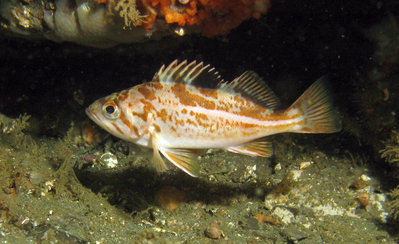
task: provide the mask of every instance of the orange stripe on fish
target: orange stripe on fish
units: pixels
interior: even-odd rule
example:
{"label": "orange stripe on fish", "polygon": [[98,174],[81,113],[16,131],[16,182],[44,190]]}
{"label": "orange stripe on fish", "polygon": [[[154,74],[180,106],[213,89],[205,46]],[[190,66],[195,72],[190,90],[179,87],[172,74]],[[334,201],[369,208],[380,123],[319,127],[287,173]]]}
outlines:
{"label": "orange stripe on fish", "polygon": [[[167,169],[161,154],[180,169],[192,176],[197,176],[199,169],[194,156],[198,149],[215,148],[221,148],[236,153],[252,156],[269,157],[272,153],[272,144],[266,139],[269,135],[286,132],[305,133],[334,133],[342,128],[337,114],[332,105],[331,99],[324,79],[320,79],[312,85],[286,110],[278,110],[280,104],[277,97],[258,75],[251,71],[247,71],[230,82],[224,81],[215,69],[201,63],[184,61],[180,63],[176,60],[167,66],[162,66],[158,72],[154,75],[153,80],[98,100],[85,109],[89,117],[100,126],[115,136],[140,145],[153,148],[153,161],[157,170],[162,171]],[[203,87],[208,82],[214,83],[214,87]]]}

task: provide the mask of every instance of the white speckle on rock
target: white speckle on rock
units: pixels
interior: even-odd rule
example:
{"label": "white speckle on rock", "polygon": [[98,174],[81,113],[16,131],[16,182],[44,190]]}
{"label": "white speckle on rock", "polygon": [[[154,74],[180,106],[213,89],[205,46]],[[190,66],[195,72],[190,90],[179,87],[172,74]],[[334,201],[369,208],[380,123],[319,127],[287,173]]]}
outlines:
{"label": "white speckle on rock", "polygon": [[361,180],[365,181],[369,181],[372,179],[370,177],[364,174],[363,174],[360,176]]}
{"label": "white speckle on rock", "polygon": [[302,171],[300,170],[293,170],[289,172],[290,176],[292,181],[298,181],[302,173]]}
{"label": "white speckle on rock", "polygon": [[277,163],[274,168],[274,171],[277,172],[281,170],[282,168],[281,164],[279,163]]}
{"label": "white speckle on rock", "polygon": [[276,207],[273,212],[272,215],[275,216],[280,219],[281,222],[287,225],[288,224],[292,223],[295,217],[293,213],[287,209],[285,208],[280,207]]}

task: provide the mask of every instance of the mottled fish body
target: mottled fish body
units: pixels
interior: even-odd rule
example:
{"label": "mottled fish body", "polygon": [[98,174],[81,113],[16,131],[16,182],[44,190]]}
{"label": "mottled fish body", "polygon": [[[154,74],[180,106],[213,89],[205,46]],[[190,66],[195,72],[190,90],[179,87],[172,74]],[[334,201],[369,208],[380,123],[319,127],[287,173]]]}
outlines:
{"label": "mottled fish body", "polygon": [[[218,73],[208,65],[201,63],[184,61],[180,63],[174,61],[168,67],[162,66],[151,82],[144,83],[95,101],[86,111],[90,118],[100,126],[115,136],[125,140],[147,147],[152,147],[154,151],[153,160],[157,169],[162,171],[167,168],[160,153],[175,165],[192,176],[196,176],[199,172],[194,156],[196,149],[215,148],[221,148],[229,151],[246,155],[266,157],[272,154],[271,143],[267,141],[266,137],[273,134],[288,132],[303,133],[331,133],[339,131],[341,127],[337,115],[332,106],[330,97],[324,81],[320,79],[307,89],[302,96],[286,110],[277,110],[279,102],[276,96],[254,72],[248,71],[230,82],[223,81]],[[206,83],[218,84],[213,88],[204,88],[199,85]]]}

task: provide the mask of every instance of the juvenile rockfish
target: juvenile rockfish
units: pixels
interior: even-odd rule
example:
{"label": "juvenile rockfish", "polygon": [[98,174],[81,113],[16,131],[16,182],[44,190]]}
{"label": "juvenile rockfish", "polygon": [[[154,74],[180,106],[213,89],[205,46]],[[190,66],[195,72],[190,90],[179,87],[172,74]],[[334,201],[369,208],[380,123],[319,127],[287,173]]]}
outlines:
{"label": "juvenile rockfish", "polygon": [[[236,153],[252,156],[269,157],[272,153],[272,148],[266,137],[273,134],[286,132],[305,133],[331,133],[338,132],[341,128],[340,122],[337,115],[332,106],[330,97],[324,81],[320,79],[312,85],[286,110],[277,110],[279,102],[276,96],[257,74],[248,70],[230,82],[224,82],[214,68],[195,61],[188,64],[187,61],[179,62],[175,60],[168,67],[162,66],[150,82],[144,83],[97,100],[86,109],[86,113],[93,121],[113,135],[127,141],[153,148],[153,161],[157,169],[161,171],[167,169],[161,154],[183,171],[192,176],[198,176],[198,166],[194,156],[198,149],[215,148],[221,148]],[[216,83],[214,88],[204,88],[199,85],[210,82]]]}

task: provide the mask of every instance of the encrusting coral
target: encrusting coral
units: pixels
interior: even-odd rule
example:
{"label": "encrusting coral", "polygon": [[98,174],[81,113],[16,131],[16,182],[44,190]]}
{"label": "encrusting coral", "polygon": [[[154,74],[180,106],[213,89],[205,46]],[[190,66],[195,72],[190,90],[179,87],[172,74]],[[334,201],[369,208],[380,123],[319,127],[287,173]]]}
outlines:
{"label": "encrusting coral", "polygon": [[211,36],[227,34],[230,30],[236,27],[245,20],[251,18],[259,18],[263,12],[264,14],[270,6],[270,0],[176,0],[96,0],[100,4],[110,4],[112,7],[124,20],[125,27],[140,26],[147,30],[153,29],[156,19],[162,19],[168,24],[176,24],[181,27],[188,26],[197,26],[200,32],[206,36]]}

